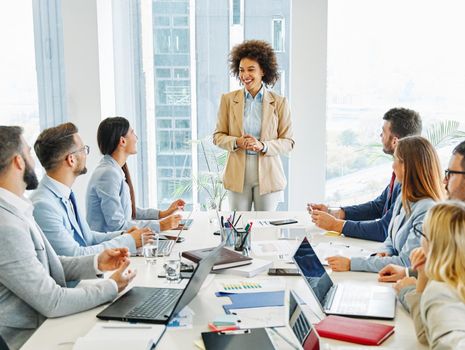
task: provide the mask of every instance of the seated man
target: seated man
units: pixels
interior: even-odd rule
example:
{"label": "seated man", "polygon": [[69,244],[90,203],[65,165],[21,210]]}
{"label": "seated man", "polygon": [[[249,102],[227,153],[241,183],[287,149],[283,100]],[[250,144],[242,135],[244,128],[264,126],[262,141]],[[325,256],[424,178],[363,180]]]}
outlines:
{"label": "seated man", "polygon": [[37,155],[46,172],[37,189],[32,195],[31,199],[34,205],[34,217],[57,254],[68,256],[73,256],[95,254],[111,247],[128,247],[131,253],[136,253],[136,248],[141,247],[141,234],[151,234],[150,228],[134,229],[129,232],[122,230],[114,232],[101,232],[91,231],[83,215],[78,208],[75,196],[71,188],[77,177],[87,172],[86,163],[86,156],[89,150],[88,146],[84,145],[75,125],[71,123],[66,123],[44,130],[39,136],[34,146]]}
{"label": "seated man", "polygon": [[[128,284],[136,274],[130,271],[124,273],[129,264],[127,248],[105,250],[97,256],[75,257],[58,257],[32,216],[32,203],[23,196],[25,190],[37,188],[38,182],[34,170],[34,161],[30,153],[30,149],[22,136],[22,128],[13,126],[0,126],[0,211],[0,290],[0,333],[11,350],[19,349],[47,317],[59,317],[83,311],[113,300]],[[87,278],[95,278],[104,271],[118,270],[107,279],[81,288],[66,288],[66,281]]]}
{"label": "seated man", "polygon": [[[391,178],[391,182],[377,198],[372,201],[363,204],[345,207],[339,209],[334,212],[330,212],[327,206],[323,204],[308,204],[308,209],[312,217],[312,221],[320,228],[341,233],[345,236],[364,239],[383,242],[387,236],[387,229],[392,216],[392,209],[397,198],[400,192],[400,187],[399,183],[395,181],[395,174],[393,173]],[[416,135],[421,135],[422,124],[420,116],[418,113],[412,110],[403,108],[393,108],[385,113],[383,117],[384,122],[380,136],[383,147],[383,152],[392,156],[397,145],[398,140],[407,136]]]}

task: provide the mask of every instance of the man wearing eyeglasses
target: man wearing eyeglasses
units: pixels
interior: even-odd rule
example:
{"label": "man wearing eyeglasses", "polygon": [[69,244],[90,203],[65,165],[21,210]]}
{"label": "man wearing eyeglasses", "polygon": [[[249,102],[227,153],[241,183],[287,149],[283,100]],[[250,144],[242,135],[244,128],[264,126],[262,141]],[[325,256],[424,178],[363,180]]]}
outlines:
{"label": "man wearing eyeglasses", "polygon": [[[443,182],[447,191],[448,199],[455,200],[465,201],[465,140],[454,148],[449,164],[448,169],[445,170],[445,174]],[[415,288],[417,272],[410,268],[407,269],[401,266],[391,264],[382,269],[379,273],[379,282],[394,282],[398,281],[394,287],[398,293],[399,299],[406,309],[410,309],[405,302],[405,295]],[[426,260],[422,248],[417,248],[412,251],[412,253],[418,256],[423,254],[423,260]],[[415,230],[415,233],[422,235],[420,230]]]}
{"label": "man wearing eyeglasses", "polygon": [[147,228],[141,229],[133,228],[127,231],[107,232],[98,232],[90,230],[83,214],[79,209],[72,187],[77,177],[86,173],[86,157],[89,152],[89,146],[84,145],[76,126],[71,123],[65,123],[45,130],[41,133],[35,143],[34,148],[39,159],[46,172],[37,189],[32,195],[31,199],[34,205],[34,217],[58,255],[77,256],[95,254],[111,247],[127,247],[133,254],[141,244],[141,235],[150,234],[151,230]]}

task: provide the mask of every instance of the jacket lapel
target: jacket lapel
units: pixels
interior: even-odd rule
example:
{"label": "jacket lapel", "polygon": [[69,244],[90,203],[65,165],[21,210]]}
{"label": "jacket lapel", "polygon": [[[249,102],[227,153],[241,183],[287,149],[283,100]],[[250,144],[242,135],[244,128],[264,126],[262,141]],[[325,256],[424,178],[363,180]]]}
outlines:
{"label": "jacket lapel", "polygon": [[244,106],[245,101],[244,100],[244,93],[245,95],[244,89],[242,89],[237,91],[233,99],[233,112],[236,125],[240,131],[240,135],[236,136],[240,136],[244,134],[243,122]]}
{"label": "jacket lapel", "polygon": [[263,87],[264,91],[263,100],[261,130],[260,140],[267,140],[269,136],[269,134],[267,137],[267,126],[269,126],[273,125],[272,120],[274,114],[275,108],[275,100],[273,96],[268,90]]}
{"label": "jacket lapel", "polygon": [[[84,237],[80,226],[76,220],[76,216],[72,211],[70,207],[69,199],[64,198],[60,192],[56,188],[52,182],[48,180],[45,175],[42,181],[42,185],[48,188],[56,197],[60,199],[61,204],[65,210],[69,221],[70,222],[75,234],[75,237],[79,242],[81,246],[86,246]],[[79,210],[76,207],[75,210]]]}

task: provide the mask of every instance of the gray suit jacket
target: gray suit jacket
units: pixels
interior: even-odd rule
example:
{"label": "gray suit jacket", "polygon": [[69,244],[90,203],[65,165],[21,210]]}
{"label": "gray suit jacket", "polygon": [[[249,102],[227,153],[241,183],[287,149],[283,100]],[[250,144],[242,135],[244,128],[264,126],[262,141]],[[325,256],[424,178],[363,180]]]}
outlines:
{"label": "gray suit jacket", "polygon": [[415,328],[418,340],[423,343],[429,345],[430,349],[441,350],[465,349],[465,304],[456,291],[449,285],[443,282],[431,280],[426,287],[422,294],[418,293],[414,290],[409,293],[405,297],[409,305]]}
{"label": "gray suit jacket", "polygon": [[388,236],[384,243],[383,247],[378,251],[383,252],[387,252],[389,256],[385,257],[372,256],[367,258],[362,258],[356,257],[351,259],[351,271],[358,271],[379,272],[385,266],[389,264],[394,264],[408,267],[411,265],[409,257],[411,251],[420,245],[420,237],[416,235],[413,228],[416,227],[421,231],[422,224],[427,211],[435,204],[434,200],[430,198],[425,198],[411,204],[411,212],[408,216],[402,206],[401,195],[400,193],[393,208],[392,217],[388,229]]}
{"label": "gray suit jacket", "polygon": [[[39,185],[38,189],[32,194],[31,199],[34,205],[34,218],[39,225],[57,254],[67,256],[92,255],[100,252],[107,248],[128,247],[131,253],[136,253],[136,248],[134,240],[131,235],[127,234],[121,235],[121,231],[103,233],[90,230],[83,214],[76,208],[81,219],[81,225],[79,225],[68,203],[68,198],[64,198],[57,186],[45,175]],[[77,242],[84,242],[85,244]]]}
{"label": "gray suit jacket", "polygon": [[42,240],[31,228],[24,214],[0,198],[0,275],[0,332],[12,350],[19,348],[42,322],[48,317],[58,317],[83,311],[112,300],[118,295],[113,281],[103,280],[96,284],[80,288],[66,288],[66,281],[97,277],[93,264],[94,256],[78,257],[58,257],[37,224],[37,229],[40,233]]}

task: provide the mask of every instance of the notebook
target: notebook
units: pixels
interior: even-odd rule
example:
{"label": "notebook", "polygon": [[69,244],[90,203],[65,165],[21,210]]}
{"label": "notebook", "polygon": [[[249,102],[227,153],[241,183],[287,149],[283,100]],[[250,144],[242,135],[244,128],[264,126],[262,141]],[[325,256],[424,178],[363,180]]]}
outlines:
{"label": "notebook", "polygon": [[[219,252],[216,260],[212,270],[214,271],[239,266],[247,265],[252,263],[252,258],[244,256],[242,254],[223,247]],[[184,251],[182,254],[183,257],[197,263],[211,252],[214,248],[205,248],[203,249]]]}
{"label": "notebook", "polygon": [[233,267],[227,269],[219,270],[214,271],[223,274],[230,274],[237,275],[245,277],[253,277],[263,272],[268,271],[269,267],[271,267],[273,263],[272,261],[265,260],[254,258],[251,264]]}
{"label": "notebook", "polygon": [[396,300],[395,293],[392,287],[374,285],[366,283],[355,283],[334,284],[330,277],[324,268],[309,241],[305,237],[294,255],[293,259],[301,275],[304,279],[324,313],[357,317],[388,319],[393,319],[395,315],[395,310]]}
{"label": "notebook", "polygon": [[354,319],[345,317],[330,315],[314,326],[320,336],[365,345],[379,345],[391,335],[394,333],[394,326],[387,325],[365,321],[360,319]]}
{"label": "notebook", "polygon": [[289,310],[289,325],[298,341],[304,350],[319,350],[320,340],[318,335],[314,328],[306,316],[302,308],[302,302],[300,298],[291,289],[290,293]]}
{"label": "notebook", "polygon": [[203,332],[202,337],[206,350],[216,350],[221,349],[234,350],[257,349],[274,349],[273,344],[265,328],[259,328],[257,329],[250,329],[227,332]]}

